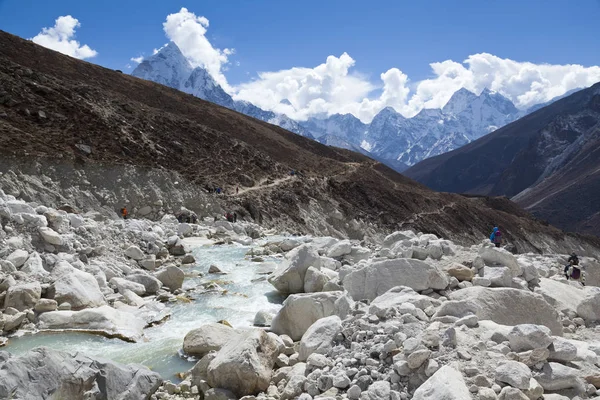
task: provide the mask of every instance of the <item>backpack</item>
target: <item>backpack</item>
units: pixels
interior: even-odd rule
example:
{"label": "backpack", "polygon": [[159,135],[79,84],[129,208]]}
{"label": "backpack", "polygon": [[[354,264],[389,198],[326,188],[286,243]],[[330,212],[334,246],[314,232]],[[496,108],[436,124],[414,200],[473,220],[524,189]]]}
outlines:
{"label": "backpack", "polygon": [[494,243],[501,243],[502,239],[502,234],[499,230],[495,232],[494,239]]}
{"label": "backpack", "polygon": [[581,270],[579,268],[575,267],[574,266],[571,270],[571,275],[570,273],[571,278],[575,280],[579,279],[581,274]]}

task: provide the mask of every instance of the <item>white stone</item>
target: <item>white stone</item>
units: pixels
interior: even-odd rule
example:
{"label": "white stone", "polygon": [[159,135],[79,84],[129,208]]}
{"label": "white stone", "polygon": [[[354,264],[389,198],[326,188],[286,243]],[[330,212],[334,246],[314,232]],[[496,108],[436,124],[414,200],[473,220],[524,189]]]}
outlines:
{"label": "white stone", "polygon": [[65,302],[69,303],[74,311],[89,307],[97,307],[107,304],[95,277],[88,273],[75,268],[65,261],[60,261],[54,268],[52,275],[56,278],[53,286],[55,291],[54,298],[59,304]]}
{"label": "white stone", "polygon": [[276,358],[279,353],[279,347],[276,341],[261,329],[251,329],[228,343],[218,351],[216,356],[210,363],[207,370],[209,386],[230,390],[240,397],[247,395],[253,395],[266,390],[268,388]]}
{"label": "white stone", "polygon": [[556,336],[552,338],[552,343],[549,347],[550,352],[549,359],[553,361],[566,362],[572,361],[576,359],[578,354],[578,350],[576,346],[569,340],[565,339],[561,337]]}
{"label": "white stone", "polygon": [[482,257],[486,265],[492,266],[495,265],[499,265],[507,267],[510,269],[512,277],[516,277],[522,275],[522,268],[513,254],[504,249],[492,248],[488,247],[484,247],[479,250],[480,257]]}
{"label": "white stone", "polygon": [[545,390],[550,391],[555,391],[572,388],[583,388],[583,383],[579,377],[579,370],[565,366],[559,363],[552,362],[544,364],[541,373],[536,373],[534,377]]}
{"label": "white stone", "polygon": [[184,237],[191,236],[193,233],[193,229],[191,225],[187,223],[180,223],[177,228],[177,234]]}
{"label": "white stone", "polygon": [[523,363],[516,361],[507,361],[496,367],[496,380],[500,382],[508,384],[519,389],[528,389],[532,375],[531,370]]}
{"label": "white stone", "polygon": [[125,250],[125,255],[128,257],[133,259],[137,261],[141,260],[145,258],[145,256],[141,249],[137,246],[134,245],[129,247]]}
{"label": "white stone", "polygon": [[145,286],[139,283],[138,283],[122,278],[115,277],[110,279],[109,284],[114,287],[116,287],[118,292],[122,294],[127,290],[132,292],[139,296],[143,296],[145,294],[146,290]]}
{"label": "white stone", "polygon": [[45,242],[46,242],[52,245],[59,246],[63,245],[63,239],[61,235],[52,229],[47,227],[39,227],[38,230]]}
{"label": "white stone", "polygon": [[353,301],[343,292],[322,292],[320,293],[291,295],[284,301],[283,306],[274,318],[271,325],[271,330],[276,333],[289,335],[293,340],[297,341],[301,339],[304,334],[313,323],[321,318],[336,315],[343,319],[350,311],[353,305]]}
{"label": "white stone", "polygon": [[472,398],[468,388],[461,373],[451,366],[445,365],[434,374],[414,392],[412,400],[471,400]]}
{"label": "white stone", "polygon": [[343,278],[343,286],[354,300],[359,300],[364,299],[373,300],[395,286],[407,286],[418,291],[429,289],[444,289],[449,284],[448,276],[438,268],[421,261],[410,259],[396,259],[376,262],[357,269],[351,272]]}
{"label": "white stone", "polygon": [[10,262],[15,266],[13,267],[19,268],[23,266],[29,257],[29,253],[25,250],[17,249],[7,256],[6,260]]}
{"label": "white stone", "polygon": [[539,284],[535,289],[535,293],[542,295],[547,302],[560,312],[569,312],[576,313],[578,305],[586,298],[586,291],[581,288],[569,285],[566,281],[557,281],[553,279],[540,278]]}
{"label": "white stone", "polygon": [[306,361],[310,355],[314,353],[327,354],[333,345],[332,342],[335,337],[342,329],[341,319],[337,316],[334,315],[317,320],[307,330],[302,337],[299,349],[299,357],[300,361]]}
{"label": "white stone", "polygon": [[143,335],[143,329],[146,324],[142,319],[136,317],[129,313],[119,311],[107,305],[96,308],[86,309],[79,311],[55,311],[43,313],[39,317],[38,327],[42,330],[67,330],[80,331],[99,334],[111,337],[117,337],[129,341],[136,342],[142,339]]}
{"label": "white stone", "polygon": [[22,267],[20,271],[27,273],[31,277],[36,277],[39,281],[50,274],[45,270],[43,266],[43,262],[41,258],[37,252],[32,252],[28,259]]}
{"label": "white stone", "polygon": [[42,290],[39,282],[31,282],[29,283],[15,285],[8,288],[4,302],[4,308],[12,307],[19,311],[23,311],[28,309],[32,309],[40,299]]}
{"label": "white stone", "polygon": [[309,267],[306,272],[305,276],[304,285],[304,292],[309,293],[318,292],[322,292],[324,285],[331,279],[319,270],[313,267]]}
{"label": "white stone", "polygon": [[302,245],[292,250],[286,255],[286,259],[267,280],[281,293],[302,293],[304,290],[304,282],[307,269],[310,267],[320,268],[320,258],[316,250],[308,245]]}
{"label": "white stone", "polygon": [[159,270],[159,271],[155,273],[155,277],[161,281],[163,285],[168,287],[172,291],[179,289],[182,287],[185,276],[184,272],[180,268],[173,266],[169,266]]}
{"label": "white stone", "polygon": [[489,279],[492,287],[512,287],[512,281],[511,270],[507,267],[491,267],[485,266],[483,269],[483,277]]}
{"label": "white stone", "polygon": [[453,292],[449,296],[451,300],[462,300],[472,304],[480,321],[488,319],[500,324],[507,325],[532,324],[548,326],[554,335],[562,336],[562,326],[558,313],[540,295],[521,290],[509,288],[488,288],[475,286]]}
{"label": "white stone", "polygon": [[327,253],[327,257],[334,258],[338,258],[342,257],[351,253],[352,249],[352,245],[349,240],[344,240],[335,244],[329,249]]}
{"label": "white stone", "polygon": [[186,354],[202,357],[211,351],[218,351],[230,340],[235,337],[239,333],[236,330],[223,324],[216,323],[204,325],[187,333],[183,342],[183,349]]}
{"label": "white stone", "polygon": [[521,352],[529,350],[533,350],[539,348],[546,348],[553,342],[551,330],[545,326],[530,324],[521,324],[516,326],[508,333],[508,337],[511,349],[516,352]]}

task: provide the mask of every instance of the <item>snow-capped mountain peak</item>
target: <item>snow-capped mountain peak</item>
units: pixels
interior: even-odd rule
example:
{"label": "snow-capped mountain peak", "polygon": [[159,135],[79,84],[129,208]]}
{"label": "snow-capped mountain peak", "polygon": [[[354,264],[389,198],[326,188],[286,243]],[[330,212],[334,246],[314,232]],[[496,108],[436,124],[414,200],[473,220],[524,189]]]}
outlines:
{"label": "snow-capped mountain peak", "polygon": [[[425,158],[453,150],[517,119],[526,113],[518,111],[512,102],[501,94],[484,87],[479,95],[463,88],[456,91],[442,109],[424,109],[412,118],[406,118],[390,106],[383,109],[367,125],[351,114],[318,115],[300,123],[284,115],[264,110],[248,102],[233,100],[203,67],[193,68],[175,43],[170,43],[153,56],[144,61],[133,71],[132,75],[175,88],[258,119],[272,123],[298,134],[329,144],[360,151],[368,150],[371,156],[379,160],[388,160],[392,164],[399,161],[412,166]],[[293,107],[289,99],[282,99],[281,104]]]}
{"label": "snow-capped mountain peak", "polygon": [[464,88],[461,88],[453,94],[448,102],[442,109],[443,112],[447,114],[457,115],[470,105],[478,96],[474,93]]}
{"label": "snow-capped mountain peak", "polygon": [[152,81],[177,89],[183,89],[183,84],[192,72],[192,67],[175,43],[171,42],[157,53],[150,57],[144,60],[136,67],[132,73],[133,76]]}

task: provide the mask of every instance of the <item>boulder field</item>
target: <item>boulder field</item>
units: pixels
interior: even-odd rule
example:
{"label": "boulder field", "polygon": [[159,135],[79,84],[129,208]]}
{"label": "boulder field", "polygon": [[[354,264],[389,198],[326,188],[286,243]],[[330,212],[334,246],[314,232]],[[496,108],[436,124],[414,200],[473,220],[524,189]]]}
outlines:
{"label": "boulder field", "polygon": [[[169,317],[169,305],[185,299],[189,290],[203,290],[184,286],[186,266],[195,263],[189,244],[219,242],[249,246],[248,257],[256,263],[256,279],[268,281],[285,299],[276,313],[266,309],[247,317],[256,324],[252,327],[221,321],[199,325],[181,339],[181,354],[197,361],[189,371],[181,371],[181,382],[176,384],[140,365],[125,365],[86,356],[75,349],[67,353],[39,347],[17,356],[0,351],[0,398],[47,398],[50,393],[61,398],[134,399],[233,399],[260,400],[315,399],[384,400],[423,399],[584,399],[600,397],[600,288],[592,286],[599,266],[597,260],[581,257],[588,285],[566,280],[561,272],[568,256],[559,254],[514,254],[491,246],[487,241],[465,247],[431,234],[407,231],[371,236],[361,241],[321,237],[294,237],[282,231],[283,240],[255,240],[271,233],[250,222],[201,221],[182,224],[166,212],[159,221],[110,219],[95,213],[77,214],[26,202],[0,192],[0,330],[0,344],[5,344],[18,331],[82,331],[132,342],[147,340],[144,329]],[[226,276],[228,272],[215,267],[209,273]],[[268,256],[281,259],[277,265],[262,259]]]}

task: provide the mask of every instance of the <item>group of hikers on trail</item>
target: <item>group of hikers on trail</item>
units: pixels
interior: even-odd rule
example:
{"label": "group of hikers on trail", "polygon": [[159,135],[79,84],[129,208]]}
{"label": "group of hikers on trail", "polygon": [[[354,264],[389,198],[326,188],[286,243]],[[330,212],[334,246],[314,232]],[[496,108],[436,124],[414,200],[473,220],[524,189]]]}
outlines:
{"label": "group of hikers on trail", "polygon": [[226,218],[228,222],[237,222],[237,213],[234,212],[234,213],[227,212],[225,215],[225,219]]}
{"label": "group of hikers on trail", "polygon": [[[568,281],[569,279],[573,280],[578,281],[585,287],[585,275],[579,265],[579,261],[578,257],[574,251],[567,260],[568,264],[564,268],[564,275]],[[496,247],[500,247],[502,243],[502,233],[499,229],[497,225],[495,225],[492,232],[490,236],[490,240]]]}
{"label": "group of hikers on trail", "polygon": [[[205,185],[205,189],[208,193],[225,194],[226,194],[226,189],[221,187],[210,187],[209,185]],[[236,186],[235,191],[236,194],[239,194],[239,186]]]}

